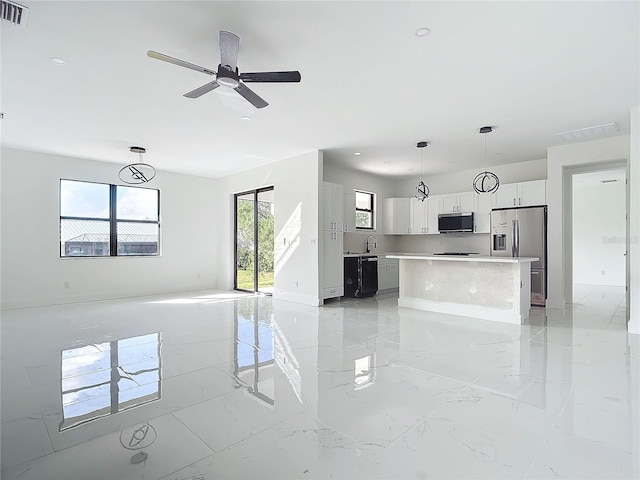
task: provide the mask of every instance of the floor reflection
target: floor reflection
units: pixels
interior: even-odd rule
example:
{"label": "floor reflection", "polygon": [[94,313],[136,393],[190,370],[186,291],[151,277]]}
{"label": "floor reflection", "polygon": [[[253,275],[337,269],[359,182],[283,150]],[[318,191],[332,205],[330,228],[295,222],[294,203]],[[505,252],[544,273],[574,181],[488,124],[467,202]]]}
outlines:
{"label": "floor reflection", "polygon": [[234,375],[241,385],[247,387],[247,391],[263,402],[269,405],[275,405],[273,377],[270,382],[261,381],[261,371],[274,365],[275,361],[274,353],[273,306],[271,301],[261,301],[259,297],[238,300],[235,307],[234,340]]}
{"label": "floor reflection", "polygon": [[161,395],[161,372],[160,331],[150,334],[80,347],[62,351],[61,384],[61,392],[63,411],[63,419],[59,426],[59,431],[63,431],[91,421],[160,399]]}

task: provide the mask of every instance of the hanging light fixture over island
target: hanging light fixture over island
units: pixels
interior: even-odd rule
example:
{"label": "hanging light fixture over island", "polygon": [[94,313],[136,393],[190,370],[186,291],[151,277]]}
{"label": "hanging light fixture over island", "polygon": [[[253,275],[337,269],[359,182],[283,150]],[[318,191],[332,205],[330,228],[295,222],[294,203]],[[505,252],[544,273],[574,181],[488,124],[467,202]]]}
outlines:
{"label": "hanging light fixture over island", "polygon": [[420,170],[420,180],[416,188],[417,194],[416,192],[415,198],[423,202],[428,198],[429,194],[429,189],[423,181],[422,177],[423,169],[423,149],[429,145],[426,141],[422,141],[417,143],[417,148],[421,149],[420,152],[421,165]]}
{"label": "hanging light fixture over island", "polygon": [[486,134],[492,132],[493,130],[491,126],[487,126],[480,128],[479,133],[484,134],[484,144],[485,148],[484,155],[484,171],[478,174],[473,181],[473,188],[476,193],[494,193],[498,190],[500,182],[498,176],[492,172],[487,171],[486,165],[487,157]]}

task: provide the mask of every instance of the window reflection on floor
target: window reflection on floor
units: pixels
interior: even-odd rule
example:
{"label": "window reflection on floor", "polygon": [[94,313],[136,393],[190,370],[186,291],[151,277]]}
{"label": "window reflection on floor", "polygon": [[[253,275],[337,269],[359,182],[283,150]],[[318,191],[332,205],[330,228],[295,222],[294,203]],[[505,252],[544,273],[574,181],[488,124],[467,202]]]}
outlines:
{"label": "window reflection on floor", "polygon": [[375,354],[371,354],[360,358],[355,359],[355,389],[357,390],[373,384],[375,380]]}
{"label": "window reflection on floor", "polygon": [[235,354],[234,359],[235,365],[234,374],[240,383],[247,387],[247,391],[263,402],[269,405],[275,405],[273,378],[267,379],[261,379],[261,373],[266,368],[274,365],[274,345],[273,312],[272,302],[261,302],[259,297],[238,300],[236,305],[235,326]]}
{"label": "window reflection on floor", "polygon": [[62,351],[61,384],[61,391],[63,410],[63,419],[59,427],[60,432],[90,421],[160,399],[161,393],[161,359],[160,350],[161,340],[160,331],[151,334],[112,341]]}

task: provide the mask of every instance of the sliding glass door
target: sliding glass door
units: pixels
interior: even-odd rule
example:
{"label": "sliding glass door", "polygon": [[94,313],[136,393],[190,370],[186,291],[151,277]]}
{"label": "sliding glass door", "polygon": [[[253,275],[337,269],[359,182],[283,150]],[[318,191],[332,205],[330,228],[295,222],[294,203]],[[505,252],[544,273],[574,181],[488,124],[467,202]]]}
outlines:
{"label": "sliding glass door", "polygon": [[274,278],[274,191],[272,186],[264,188],[235,194],[235,289],[269,294],[273,294]]}

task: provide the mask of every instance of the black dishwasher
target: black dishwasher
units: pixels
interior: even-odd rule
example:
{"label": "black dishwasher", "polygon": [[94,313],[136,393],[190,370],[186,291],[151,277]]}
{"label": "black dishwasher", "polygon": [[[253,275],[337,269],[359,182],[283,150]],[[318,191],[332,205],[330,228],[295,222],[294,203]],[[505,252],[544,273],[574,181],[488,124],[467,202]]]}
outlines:
{"label": "black dishwasher", "polygon": [[378,289],[378,269],[377,271],[378,259],[376,255],[363,255],[362,256],[344,257],[344,294],[348,297],[362,297],[375,295]]}

